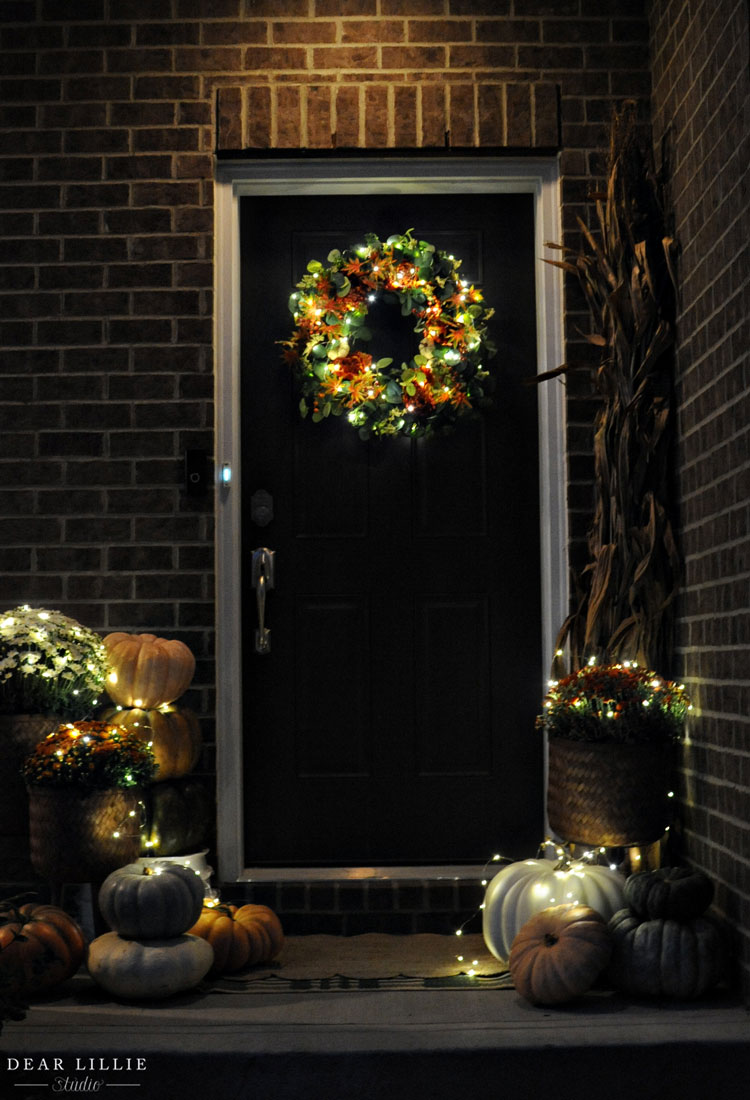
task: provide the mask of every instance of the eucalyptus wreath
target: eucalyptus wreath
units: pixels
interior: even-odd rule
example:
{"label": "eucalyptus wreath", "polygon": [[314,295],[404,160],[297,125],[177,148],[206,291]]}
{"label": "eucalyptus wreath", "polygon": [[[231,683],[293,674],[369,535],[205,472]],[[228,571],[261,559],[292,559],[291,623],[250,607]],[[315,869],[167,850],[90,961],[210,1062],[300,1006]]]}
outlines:
{"label": "eucalyptus wreath", "polygon": [[[417,240],[410,231],[381,241],[375,234],[366,234],[364,244],[343,251],[335,249],[328,254],[327,265],[313,259],[288,302],[295,326],[290,339],[281,342],[300,386],[299,413],[317,423],[331,416],[345,415],[362,437],[398,435],[417,436],[452,426],[457,420],[489,404],[490,375],[485,361],[496,353],[485,327],[494,311],[484,306],[481,291],[459,275],[461,261],[423,240]],[[421,336],[418,353],[407,362],[377,356],[364,348],[378,342],[367,322],[369,309],[380,298],[398,308],[403,317],[414,317],[414,331]]]}

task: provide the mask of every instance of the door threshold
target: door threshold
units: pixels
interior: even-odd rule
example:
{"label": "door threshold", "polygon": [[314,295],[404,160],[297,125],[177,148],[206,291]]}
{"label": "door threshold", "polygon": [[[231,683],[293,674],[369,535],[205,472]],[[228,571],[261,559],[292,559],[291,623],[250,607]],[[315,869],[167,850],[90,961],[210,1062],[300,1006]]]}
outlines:
{"label": "door threshold", "polygon": [[317,883],[377,881],[408,882],[440,881],[445,882],[476,882],[486,877],[489,869],[487,865],[440,865],[381,866],[377,867],[262,867],[245,869],[238,877],[237,882],[278,883]]}

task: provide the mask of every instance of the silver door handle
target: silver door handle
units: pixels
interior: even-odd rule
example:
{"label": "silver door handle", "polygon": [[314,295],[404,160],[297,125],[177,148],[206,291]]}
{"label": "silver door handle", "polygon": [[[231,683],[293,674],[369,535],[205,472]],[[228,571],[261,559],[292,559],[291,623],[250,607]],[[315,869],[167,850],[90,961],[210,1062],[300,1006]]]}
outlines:
{"label": "silver door handle", "polygon": [[267,590],[274,589],[275,563],[275,552],[264,547],[260,547],[252,552],[252,585],[256,592],[258,624],[255,634],[255,651],[260,654],[267,654],[270,650],[270,630],[265,624]]}

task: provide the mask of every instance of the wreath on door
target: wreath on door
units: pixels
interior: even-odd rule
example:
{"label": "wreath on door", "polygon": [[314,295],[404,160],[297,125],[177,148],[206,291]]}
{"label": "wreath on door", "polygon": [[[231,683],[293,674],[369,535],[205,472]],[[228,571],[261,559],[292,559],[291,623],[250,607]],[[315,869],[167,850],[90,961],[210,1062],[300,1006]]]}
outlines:
{"label": "wreath on door", "polygon": [[[413,236],[411,230],[383,241],[373,234],[366,235],[364,244],[342,251],[335,249],[328,254],[327,265],[313,259],[288,302],[295,321],[291,337],[283,342],[285,359],[292,365],[301,392],[299,411],[317,423],[331,416],[345,415],[363,438],[397,435],[418,436],[448,428],[461,418],[472,415],[489,403],[488,393],[491,377],[485,362],[496,352],[486,332],[486,323],[495,311],[484,306],[481,291],[459,276],[460,260]],[[380,297],[414,320],[414,331],[421,335],[419,351],[409,362],[377,357],[365,348],[378,342],[367,324],[369,307]]]}

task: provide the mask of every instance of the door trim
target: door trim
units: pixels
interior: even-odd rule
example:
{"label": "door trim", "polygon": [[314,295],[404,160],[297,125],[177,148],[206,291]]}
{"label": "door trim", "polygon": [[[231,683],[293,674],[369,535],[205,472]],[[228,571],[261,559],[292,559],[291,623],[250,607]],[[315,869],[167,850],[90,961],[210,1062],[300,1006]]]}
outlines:
{"label": "door trim", "polygon": [[[544,262],[546,242],[561,240],[561,211],[558,157],[407,158],[394,156],[380,158],[248,160],[217,160],[215,186],[215,309],[214,313],[215,381],[216,750],[218,879],[222,882],[245,882],[273,877],[274,881],[331,877],[331,870],[246,868],[243,850],[241,614],[240,295],[239,199],[245,195],[312,194],[425,193],[466,192],[530,193],[534,196],[537,322],[537,371],[542,374],[563,362],[563,313],[562,282],[559,270]],[[568,598],[565,418],[564,387],[557,382],[538,386],[540,551],[541,557],[542,652],[551,661],[557,632],[567,613]],[[423,877],[424,868],[396,867],[376,870],[377,877],[406,878]],[[371,868],[337,869],[338,878],[359,877]],[[443,873],[467,873],[475,868],[443,868]],[[540,701],[548,671],[540,669]]]}

